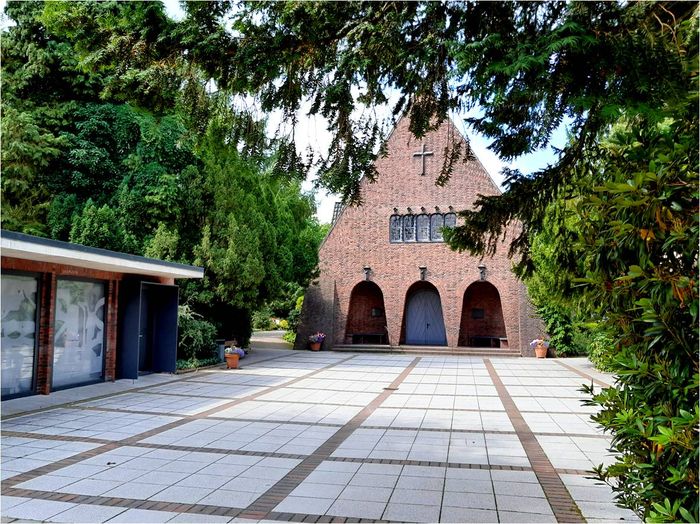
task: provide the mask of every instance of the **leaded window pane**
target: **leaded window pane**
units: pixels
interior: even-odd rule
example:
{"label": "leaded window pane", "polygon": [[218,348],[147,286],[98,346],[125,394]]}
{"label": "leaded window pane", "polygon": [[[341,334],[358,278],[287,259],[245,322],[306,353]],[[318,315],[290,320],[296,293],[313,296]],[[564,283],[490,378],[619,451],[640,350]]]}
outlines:
{"label": "leaded window pane", "polygon": [[444,222],[444,227],[449,228],[454,228],[456,225],[456,214],[454,213],[448,213],[445,215]]}
{"label": "leaded window pane", "polygon": [[442,214],[434,214],[430,216],[430,221],[431,241],[443,241],[442,228],[444,225],[444,219]]}
{"label": "leaded window pane", "polygon": [[415,242],[416,238],[415,215],[404,215],[403,220],[403,240],[406,242]]}
{"label": "leaded window pane", "polygon": [[399,215],[392,215],[390,218],[390,241],[395,243],[402,242],[402,217]]}
{"label": "leaded window pane", "polygon": [[416,222],[416,234],[418,242],[426,242],[430,241],[430,219],[428,215],[422,214],[417,216]]}

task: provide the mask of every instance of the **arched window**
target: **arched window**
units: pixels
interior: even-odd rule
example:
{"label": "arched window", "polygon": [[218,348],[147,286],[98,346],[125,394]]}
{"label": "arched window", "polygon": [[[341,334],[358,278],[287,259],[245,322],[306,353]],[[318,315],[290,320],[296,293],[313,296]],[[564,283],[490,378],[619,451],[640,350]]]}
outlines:
{"label": "arched window", "polygon": [[449,228],[454,228],[456,225],[456,214],[454,213],[446,213],[444,219],[444,227]]}
{"label": "arched window", "polygon": [[403,238],[404,242],[415,242],[416,238],[415,215],[410,214],[403,216]]}
{"label": "arched window", "polygon": [[390,242],[395,243],[401,243],[403,238],[402,231],[403,226],[402,221],[402,216],[395,214],[390,217]]}
{"label": "arched window", "polygon": [[430,241],[430,217],[426,214],[419,214],[416,219],[416,240],[419,242],[426,242]]}
{"label": "arched window", "polygon": [[444,219],[443,215],[439,213],[431,214],[430,221],[430,237],[431,241],[443,241],[442,228],[444,225]]}

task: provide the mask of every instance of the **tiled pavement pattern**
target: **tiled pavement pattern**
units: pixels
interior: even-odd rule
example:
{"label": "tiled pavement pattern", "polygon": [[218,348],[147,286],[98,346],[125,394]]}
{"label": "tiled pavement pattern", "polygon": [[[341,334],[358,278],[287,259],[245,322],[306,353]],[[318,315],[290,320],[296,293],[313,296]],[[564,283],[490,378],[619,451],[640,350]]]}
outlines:
{"label": "tiled pavement pattern", "polygon": [[2,421],[2,519],[62,522],[163,522],[296,521],[531,522],[636,520],[630,512],[615,507],[610,490],[584,477],[591,466],[608,460],[607,441],[588,419],[590,409],[580,405],[580,383],[589,381],[577,369],[554,360],[480,358],[449,356],[361,355],[288,351],[232,371],[214,370],[176,377],[171,381],[23,415],[7,417]]}

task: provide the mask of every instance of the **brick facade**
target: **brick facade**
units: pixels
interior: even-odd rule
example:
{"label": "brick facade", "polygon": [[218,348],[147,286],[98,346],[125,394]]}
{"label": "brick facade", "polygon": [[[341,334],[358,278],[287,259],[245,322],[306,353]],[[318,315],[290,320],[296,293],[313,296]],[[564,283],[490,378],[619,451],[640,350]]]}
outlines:
{"label": "brick facade", "polygon": [[[38,345],[35,384],[35,392],[41,394],[50,394],[52,387],[54,352],[54,324],[57,282],[58,278],[78,278],[102,281],[105,286],[105,330],[104,381],[112,381],[116,380],[117,339],[119,314],[118,310],[120,282],[126,274],[95,270],[60,264],[28,260],[2,256],[2,269],[39,275],[39,316]],[[141,277],[142,279],[172,285],[175,279],[158,277]]]}
{"label": "brick facade", "polygon": [[[413,284],[423,279],[436,287],[441,300],[448,347],[454,348],[468,343],[470,333],[507,339],[502,346],[520,350],[523,355],[532,354],[527,342],[543,334],[541,322],[535,317],[523,285],[511,272],[511,262],[506,255],[512,235],[512,227],[493,257],[481,259],[453,251],[443,242],[390,242],[390,217],[394,215],[444,213],[472,208],[478,195],[498,195],[499,191],[479,161],[473,157],[465,160],[464,156],[454,164],[450,181],[441,187],[434,184],[442,168],[446,152],[458,145],[463,154],[468,144],[450,121],[421,139],[413,137],[408,128],[408,118],[402,118],[387,141],[387,155],[375,161],[379,176],[376,182],[361,181],[362,206],[344,208],[319,250],[319,280],[307,290],[297,340],[297,347],[303,347],[309,334],[321,330],[328,335],[325,347],[348,342],[348,324],[354,330],[363,317],[368,323],[366,302],[355,300],[350,312],[352,290],[367,278],[382,291],[388,343],[395,346],[402,342],[407,293]],[[484,319],[478,324],[470,320],[472,308],[484,309]],[[434,152],[431,156],[420,157],[413,154],[421,151]],[[474,282],[473,293],[466,295],[467,290]],[[379,326],[371,325],[366,328],[376,331]],[[469,312],[463,311],[466,302]]]}

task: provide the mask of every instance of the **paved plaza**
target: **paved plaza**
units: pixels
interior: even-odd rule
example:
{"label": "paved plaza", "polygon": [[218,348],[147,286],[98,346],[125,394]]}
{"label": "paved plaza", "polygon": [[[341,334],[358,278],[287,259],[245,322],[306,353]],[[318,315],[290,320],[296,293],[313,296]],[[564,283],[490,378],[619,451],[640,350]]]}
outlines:
{"label": "paved plaza", "polygon": [[397,355],[257,350],[236,370],[212,369],[184,375],[150,375],[133,384],[129,380],[77,389],[68,396],[17,399],[3,403],[2,438],[2,516],[5,521],[22,520],[61,522],[201,522],[260,521],[350,522],[369,521],[428,522],[554,522],[637,521],[631,512],[615,507],[610,489],[587,478],[593,465],[610,462],[609,441],[588,418],[592,409],[582,405],[581,383],[602,386],[611,379],[588,368],[582,359],[481,358],[446,355]]}

